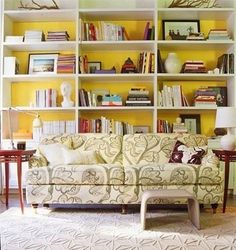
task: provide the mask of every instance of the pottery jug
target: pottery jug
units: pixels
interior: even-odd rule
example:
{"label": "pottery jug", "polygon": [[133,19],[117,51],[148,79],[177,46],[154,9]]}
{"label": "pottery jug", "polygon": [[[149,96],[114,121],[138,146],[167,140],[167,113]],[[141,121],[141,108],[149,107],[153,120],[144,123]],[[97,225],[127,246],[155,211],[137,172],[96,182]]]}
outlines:
{"label": "pottery jug", "polygon": [[172,52],[173,53],[169,53],[167,59],[165,61],[165,68],[167,73],[173,73],[171,74],[180,73],[182,66],[180,59],[177,56],[177,54]]}

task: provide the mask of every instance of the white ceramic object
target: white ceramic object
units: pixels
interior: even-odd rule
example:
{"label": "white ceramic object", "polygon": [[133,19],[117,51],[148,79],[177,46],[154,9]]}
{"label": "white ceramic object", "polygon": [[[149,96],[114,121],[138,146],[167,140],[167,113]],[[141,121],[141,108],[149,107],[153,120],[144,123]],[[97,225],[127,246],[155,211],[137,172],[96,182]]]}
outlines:
{"label": "white ceramic object", "polygon": [[165,61],[165,68],[167,73],[176,74],[176,73],[180,73],[182,66],[180,59],[178,58],[176,53],[172,52],[170,54],[169,52],[167,59]]}

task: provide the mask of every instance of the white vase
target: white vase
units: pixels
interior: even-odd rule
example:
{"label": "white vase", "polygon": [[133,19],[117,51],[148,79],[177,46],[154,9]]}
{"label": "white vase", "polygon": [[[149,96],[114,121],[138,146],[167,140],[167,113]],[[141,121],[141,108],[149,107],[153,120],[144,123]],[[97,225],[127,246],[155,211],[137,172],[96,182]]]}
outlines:
{"label": "white vase", "polygon": [[180,73],[182,66],[180,59],[177,56],[177,54],[172,52],[173,53],[169,53],[167,59],[165,61],[165,68],[167,73],[173,73],[171,74]]}

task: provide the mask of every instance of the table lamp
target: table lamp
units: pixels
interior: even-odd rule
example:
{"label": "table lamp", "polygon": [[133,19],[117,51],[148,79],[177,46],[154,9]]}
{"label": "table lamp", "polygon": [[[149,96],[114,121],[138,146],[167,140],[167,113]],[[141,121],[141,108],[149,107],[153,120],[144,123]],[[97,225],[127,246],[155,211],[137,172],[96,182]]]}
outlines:
{"label": "table lamp", "polygon": [[223,136],[222,137],[220,142],[223,150],[234,150],[235,148],[235,137],[233,133],[232,132],[232,128],[235,128],[236,126],[236,108],[234,107],[220,107],[222,108],[217,108],[216,114],[216,118],[215,127],[218,128],[226,128],[227,130],[227,134]]}
{"label": "table lamp", "polygon": [[11,113],[12,109],[14,111],[23,113],[28,115],[33,116],[35,117],[33,121],[32,126],[34,128],[41,128],[42,126],[42,122],[40,118],[40,116],[37,112],[29,111],[24,111],[14,107],[10,107],[8,110],[8,117],[9,125],[9,129],[11,144],[12,149],[16,149],[14,145],[13,138],[12,124]]}

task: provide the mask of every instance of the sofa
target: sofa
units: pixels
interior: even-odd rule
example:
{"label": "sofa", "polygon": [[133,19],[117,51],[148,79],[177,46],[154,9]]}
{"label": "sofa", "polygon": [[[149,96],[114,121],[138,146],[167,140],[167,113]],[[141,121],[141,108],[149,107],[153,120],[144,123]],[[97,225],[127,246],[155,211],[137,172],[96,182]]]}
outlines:
{"label": "sofa", "polygon": [[[195,195],[200,204],[211,204],[215,212],[218,205],[223,202],[224,180],[224,172],[217,158],[207,146],[207,138],[203,135],[164,133],[136,134],[121,135],[93,133],[80,133],[49,136],[43,138],[38,146],[37,153],[29,160],[29,168],[26,173],[26,198],[28,203],[34,206],[52,204],[119,204],[124,205],[140,203],[143,191],[151,189],[184,189]],[[173,201],[154,199],[150,202],[154,204],[163,203],[185,203],[186,201],[177,199]]]}

